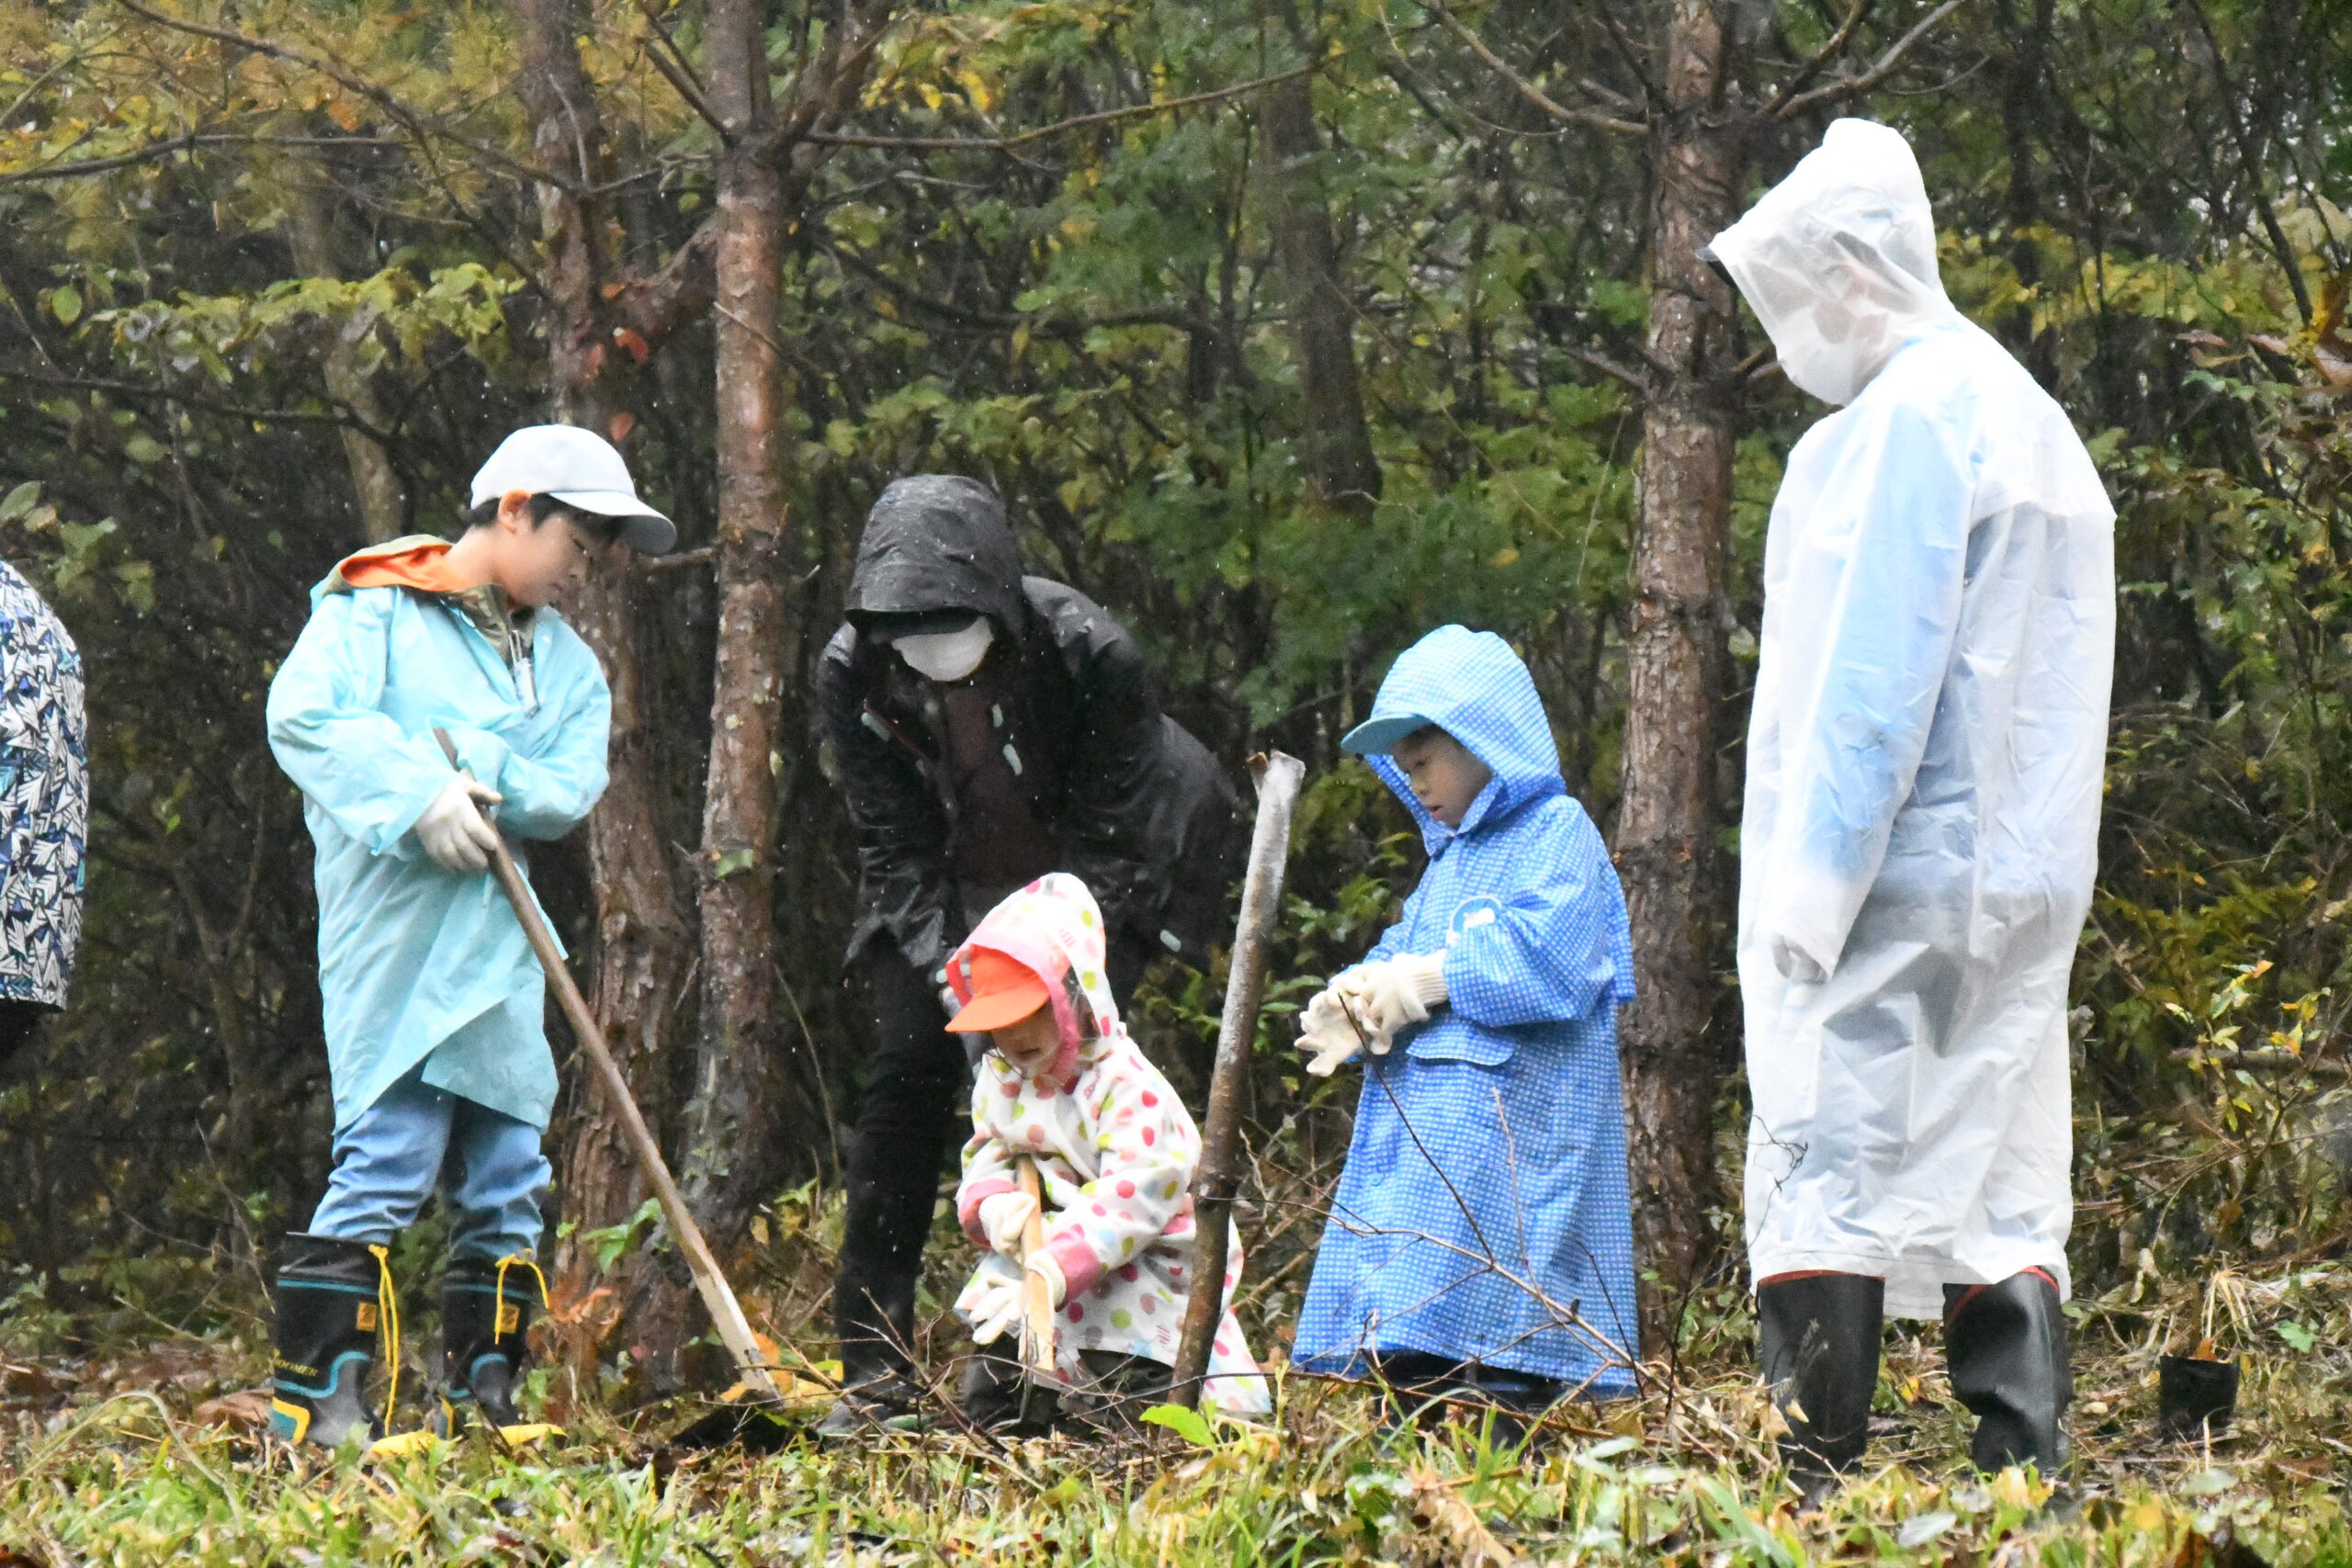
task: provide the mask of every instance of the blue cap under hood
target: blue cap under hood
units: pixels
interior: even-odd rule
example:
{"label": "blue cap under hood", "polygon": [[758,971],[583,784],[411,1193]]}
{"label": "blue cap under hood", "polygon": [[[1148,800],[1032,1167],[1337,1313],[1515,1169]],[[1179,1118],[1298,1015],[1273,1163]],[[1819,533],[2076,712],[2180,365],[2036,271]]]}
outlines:
{"label": "blue cap under hood", "polygon": [[1419,824],[1427,849],[1434,856],[1453,838],[1473,833],[1487,821],[1499,821],[1531,803],[1566,793],[1554,732],[1525,664],[1498,635],[1449,624],[1431,632],[1400,655],[1382,683],[1370,718],[1346,739],[1385,746],[1424,723],[1449,732],[1490,769],[1494,778],[1469,808],[1459,829],[1448,829],[1421,807],[1402,771],[1384,750],[1366,760]]}

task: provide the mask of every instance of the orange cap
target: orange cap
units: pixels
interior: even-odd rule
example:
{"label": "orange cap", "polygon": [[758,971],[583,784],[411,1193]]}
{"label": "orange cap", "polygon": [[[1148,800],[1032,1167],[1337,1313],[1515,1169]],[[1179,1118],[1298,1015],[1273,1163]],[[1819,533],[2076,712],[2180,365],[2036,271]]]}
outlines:
{"label": "orange cap", "polygon": [[1008,955],[984,946],[970,949],[967,970],[972,997],[946,1026],[951,1032],[968,1033],[985,1032],[1011,1025],[1031,1015],[1049,1000],[1046,982],[1025,964]]}

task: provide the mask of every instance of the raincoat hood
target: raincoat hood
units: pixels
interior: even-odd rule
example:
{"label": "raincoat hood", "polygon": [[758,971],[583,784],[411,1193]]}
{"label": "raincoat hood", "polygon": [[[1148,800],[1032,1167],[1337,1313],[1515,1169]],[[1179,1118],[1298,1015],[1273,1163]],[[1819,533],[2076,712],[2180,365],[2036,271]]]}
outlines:
{"label": "raincoat hood", "polygon": [[1024,613],[1022,557],[999,498],[986,486],[959,475],[920,475],[896,480],[887,488],[871,511],[861,536],[844,612],[854,624],[880,615],[913,615],[961,610],[987,614],[1003,631],[1017,631]]}
{"label": "raincoat hood", "polygon": [[1451,624],[1430,633],[1398,657],[1382,683],[1371,716],[1358,732],[1432,724],[1447,731],[1487,765],[1494,776],[1465,813],[1460,829],[1449,829],[1420,806],[1403,770],[1385,752],[1367,757],[1368,763],[1412,814],[1432,856],[1452,840],[1476,832],[1483,824],[1500,821],[1532,802],[1566,793],[1555,740],[1532,680],[1524,664],[1499,636]]}
{"label": "raincoat hood", "polygon": [[1916,159],[1900,133],[1866,119],[1842,118],[1831,124],[1821,144],[1707,248],[1733,279],[1770,337],[1784,372],[1799,389],[1835,405],[1849,403],[1902,344],[1931,325],[1957,316],[1939,282],[1932,212]]}
{"label": "raincoat hood", "polygon": [[[973,949],[985,948],[1012,958],[1028,967],[1045,982],[1062,1043],[1050,1066],[1033,1081],[1069,1083],[1095,1041],[1120,1033],[1119,1013],[1107,982],[1107,945],[1102,917],[1092,895],[1078,877],[1060,872],[1048,874],[1002,899],[979,923],[945,967],[947,983],[960,1003],[968,1003],[973,994],[970,964]],[[1082,995],[1094,1018],[1091,1032],[1080,1026],[1073,998]]]}

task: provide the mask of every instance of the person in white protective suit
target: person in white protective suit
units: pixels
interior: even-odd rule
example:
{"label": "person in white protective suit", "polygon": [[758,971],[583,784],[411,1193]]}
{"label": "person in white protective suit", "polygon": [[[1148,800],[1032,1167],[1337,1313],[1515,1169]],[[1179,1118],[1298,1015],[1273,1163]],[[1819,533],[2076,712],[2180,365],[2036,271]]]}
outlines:
{"label": "person in white protective suit", "polygon": [[1797,387],[1839,408],[1807,432],[1792,453],[1768,529],[1760,660],[1747,750],[1737,943],[1753,1106],[1744,1195],[1765,1377],[1792,1428],[1783,1451],[1811,1495],[1862,1456],[1883,1315],[1944,1318],[1953,1392],[1980,1417],[1972,1456],[1984,1469],[2033,1461],[2047,1475],[2064,1462],[2066,1242],[2071,1220],[2067,983],[2093,886],[2113,642],[2112,508],[2066,415],[1995,340],[1958,314],[1940,287],[1930,206],[1911,149],[1892,129],[1848,118],[1704,253],[1749,302]]}

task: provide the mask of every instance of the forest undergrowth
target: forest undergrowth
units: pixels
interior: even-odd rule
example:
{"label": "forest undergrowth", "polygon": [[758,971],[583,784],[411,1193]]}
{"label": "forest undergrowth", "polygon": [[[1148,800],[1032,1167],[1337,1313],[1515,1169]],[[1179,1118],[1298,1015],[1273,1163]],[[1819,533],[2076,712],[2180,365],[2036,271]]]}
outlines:
{"label": "forest undergrowth", "polygon": [[[1729,1278],[1688,1301],[1676,1358],[1649,1362],[1642,1399],[1559,1414],[1522,1442],[1498,1436],[1467,1415],[1410,1436],[1381,1432],[1375,1390],[1283,1376],[1275,1416],[1265,1424],[1153,1427],[1138,1437],[997,1440],[961,1429],[941,1406],[929,1429],[826,1449],[799,1430],[826,1407],[825,1295],[839,1201],[806,1189],[771,1206],[746,1284],[754,1314],[797,1372],[772,1451],[685,1449],[669,1440],[710,1408],[699,1396],[618,1409],[619,1367],[594,1390],[552,1364],[532,1373],[532,1398],[566,1436],[512,1452],[481,1432],[393,1460],[299,1455],[266,1438],[267,1350],[258,1270],[228,1254],[90,1260],[52,1284],[19,1280],[0,1314],[0,1564],[525,1563],[1473,1563],[1657,1562],[1725,1566],[1814,1561],[2163,1568],[2352,1562],[2340,1486],[2352,1463],[2340,1411],[2352,1363],[2352,1261],[2329,1236],[2243,1270],[2162,1264],[2149,1248],[2132,1271],[2074,1302],[2075,1463],[2059,1488],[2030,1472],[1975,1475],[1965,1461],[1970,1418],[1951,1399],[1933,1325],[1889,1326],[1868,1468],[1823,1510],[1804,1511],[1778,1472],[1744,1290]],[[2244,1368],[2235,1423],[2187,1441],[2158,1429],[2158,1359],[2202,1340]],[[1274,1359],[1303,1276],[1304,1237],[1277,1222],[1261,1257],[1268,1288],[1243,1301],[1250,1331]],[[965,1342],[941,1307],[969,1258],[944,1219],[926,1282],[924,1360],[946,1390]],[[429,1280],[405,1300],[401,1426],[422,1420],[433,1331]],[[590,1326],[594,1296],[554,1303],[545,1349]]]}

